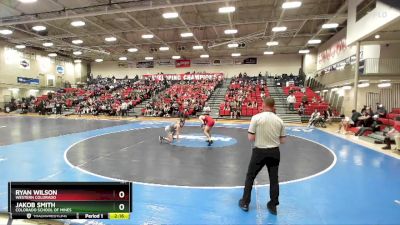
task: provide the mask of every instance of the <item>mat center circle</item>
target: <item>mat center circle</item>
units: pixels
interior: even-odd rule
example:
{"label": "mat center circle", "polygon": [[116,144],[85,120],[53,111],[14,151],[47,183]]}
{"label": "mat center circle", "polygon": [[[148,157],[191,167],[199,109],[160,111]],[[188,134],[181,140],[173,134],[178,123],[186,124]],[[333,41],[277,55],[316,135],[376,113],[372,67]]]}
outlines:
{"label": "mat center circle", "polygon": [[213,144],[210,146],[208,145],[207,138],[204,134],[200,133],[194,133],[190,134],[184,134],[180,135],[178,140],[174,140],[173,145],[177,146],[186,147],[194,149],[199,148],[221,148],[226,147],[237,144],[237,140],[235,138],[223,135],[212,135]]}
{"label": "mat center circle", "polygon": [[[84,172],[109,178],[143,183],[180,186],[203,187],[236,187],[244,184],[253,146],[248,139],[247,129],[237,128],[215,127],[211,130],[214,143],[208,147],[205,136],[198,127],[185,126],[182,131],[180,139],[172,144],[164,143],[159,143],[158,137],[167,135],[164,128],[161,124],[159,128],[149,128],[113,133],[94,137],[75,144],[67,151],[66,156],[67,161]],[[281,161],[279,171],[279,182],[284,182],[302,179],[313,176],[329,168],[334,162],[335,155],[326,148],[316,143],[300,138],[289,136],[285,144],[280,147]],[[265,166],[257,177],[257,184],[268,184],[270,180]]]}

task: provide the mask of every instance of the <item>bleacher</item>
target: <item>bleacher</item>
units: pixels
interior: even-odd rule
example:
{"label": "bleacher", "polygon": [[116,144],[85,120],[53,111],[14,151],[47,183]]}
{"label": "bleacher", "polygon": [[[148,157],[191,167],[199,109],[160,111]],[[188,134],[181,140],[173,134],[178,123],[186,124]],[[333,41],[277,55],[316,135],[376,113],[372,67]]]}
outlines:
{"label": "bleacher", "polygon": [[[304,114],[307,115],[311,115],[315,110],[316,109],[321,113],[328,109],[329,104],[325,102],[323,102],[319,94],[315,93],[312,89],[308,87],[306,88],[304,93],[302,92],[301,91],[302,87],[293,86],[289,86],[287,87],[283,87],[283,91],[287,97],[291,91],[295,92],[293,93],[296,98],[296,104],[295,102],[294,107],[297,111],[300,106],[302,102],[303,96],[306,96],[308,104],[304,105],[305,109]],[[314,103],[313,101],[314,97],[316,101]]]}
{"label": "bleacher", "polygon": [[[241,109],[240,107],[239,111],[241,116],[246,117],[250,117],[262,111],[262,99],[261,95],[263,94],[267,97],[270,95],[266,83],[262,85],[258,83],[254,84],[243,85],[238,82],[239,80],[234,79],[230,85],[229,85],[227,93],[225,97],[225,102],[220,103],[219,114],[221,116],[231,116],[230,103],[233,101],[237,100],[239,91],[241,91],[247,95],[241,97],[243,98]],[[257,103],[257,107],[248,107],[249,102],[253,102]]]}
{"label": "bleacher", "polygon": [[[200,105],[202,108],[206,102],[217,86],[219,81],[215,80],[211,81],[203,80],[199,80],[197,81],[193,81],[190,83],[177,83],[173,85],[158,96],[157,102],[150,103],[152,108],[161,108],[165,105],[172,106],[172,104],[176,102],[179,106],[179,112],[184,114],[186,116],[192,115],[195,110],[192,100],[195,100],[196,104]],[[146,108],[141,109],[142,115],[146,115]],[[190,101],[187,109],[184,108],[184,103]]]}

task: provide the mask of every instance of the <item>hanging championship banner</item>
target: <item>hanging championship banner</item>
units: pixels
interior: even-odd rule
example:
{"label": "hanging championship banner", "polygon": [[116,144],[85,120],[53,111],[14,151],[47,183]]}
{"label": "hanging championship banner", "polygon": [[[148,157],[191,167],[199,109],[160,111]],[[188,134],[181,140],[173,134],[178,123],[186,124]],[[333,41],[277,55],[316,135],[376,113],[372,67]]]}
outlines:
{"label": "hanging championship banner", "polygon": [[200,80],[207,79],[222,78],[223,80],[224,74],[222,73],[196,73],[192,74],[188,73],[189,74],[147,74],[143,75],[144,78],[148,78],[154,80],[165,80],[163,79],[170,80]]}
{"label": "hanging championship banner", "polygon": [[139,61],[141,62],[137,62],[136,67],[137,68],[154,68],[154,61]]}
{"label": "hanging championship banner", "polygon": [[179,59],[181,60],[176,60],[175,63],[176,68],[187,68],[191,66],[191,60],[187,59]]}
{"label": "hanging championship banner", "polygon": [[173,60],[169,59],[161,59],[163,60],[158,60],[158,65],[161,66],[173,66],[174,64]]}
{"label": "hanging championship banner", "polygon": [[211,65],[211,61],[208,59],[194,59],[192,63],[194,64],[192,65]]}

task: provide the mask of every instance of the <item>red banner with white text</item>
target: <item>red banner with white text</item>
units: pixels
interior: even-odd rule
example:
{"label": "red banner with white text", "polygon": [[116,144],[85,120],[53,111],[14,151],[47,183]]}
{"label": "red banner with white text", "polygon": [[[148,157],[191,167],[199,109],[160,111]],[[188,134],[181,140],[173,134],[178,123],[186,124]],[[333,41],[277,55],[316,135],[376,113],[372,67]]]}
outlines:
{"label": "red banner with white text", "polygon": [[190,73],[186,74],[147,74],[143,75],[143,78],[146,78],[154,80],[165,80],[163,79],[170,80],[202,80],[206,79],[210,80],[217,79],[222,79],[224,78],[224,74],[222,73],[196,73],[188,74]]}
{"label": "red banner with white text", "polygon": [[187,68],[191,66],[191,60],[187,59],[183,59],[179,60],[176,60],[175,63],[176,68]]}

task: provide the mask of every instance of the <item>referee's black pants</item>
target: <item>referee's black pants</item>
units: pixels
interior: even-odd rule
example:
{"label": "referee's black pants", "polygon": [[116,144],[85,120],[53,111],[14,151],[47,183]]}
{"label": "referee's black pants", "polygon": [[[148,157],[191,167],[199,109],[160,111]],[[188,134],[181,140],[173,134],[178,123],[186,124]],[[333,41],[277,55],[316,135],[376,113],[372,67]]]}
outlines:
{"label": "referee's black pants", "polygon": [[266,149],[258,148],[253,148],[251,160],[250,161],[246,178],[244,191],[242,199],[243,203],[249,204],[251,200],[251,193],[253,184],[256,177],[263,167],[266,165],[268,170],[270,183],[270,195],[271,203],[275,205],[279,205],[279,187],[278,174],[280,159],[280,154],[279,147],[274,148],[270,148]]}

